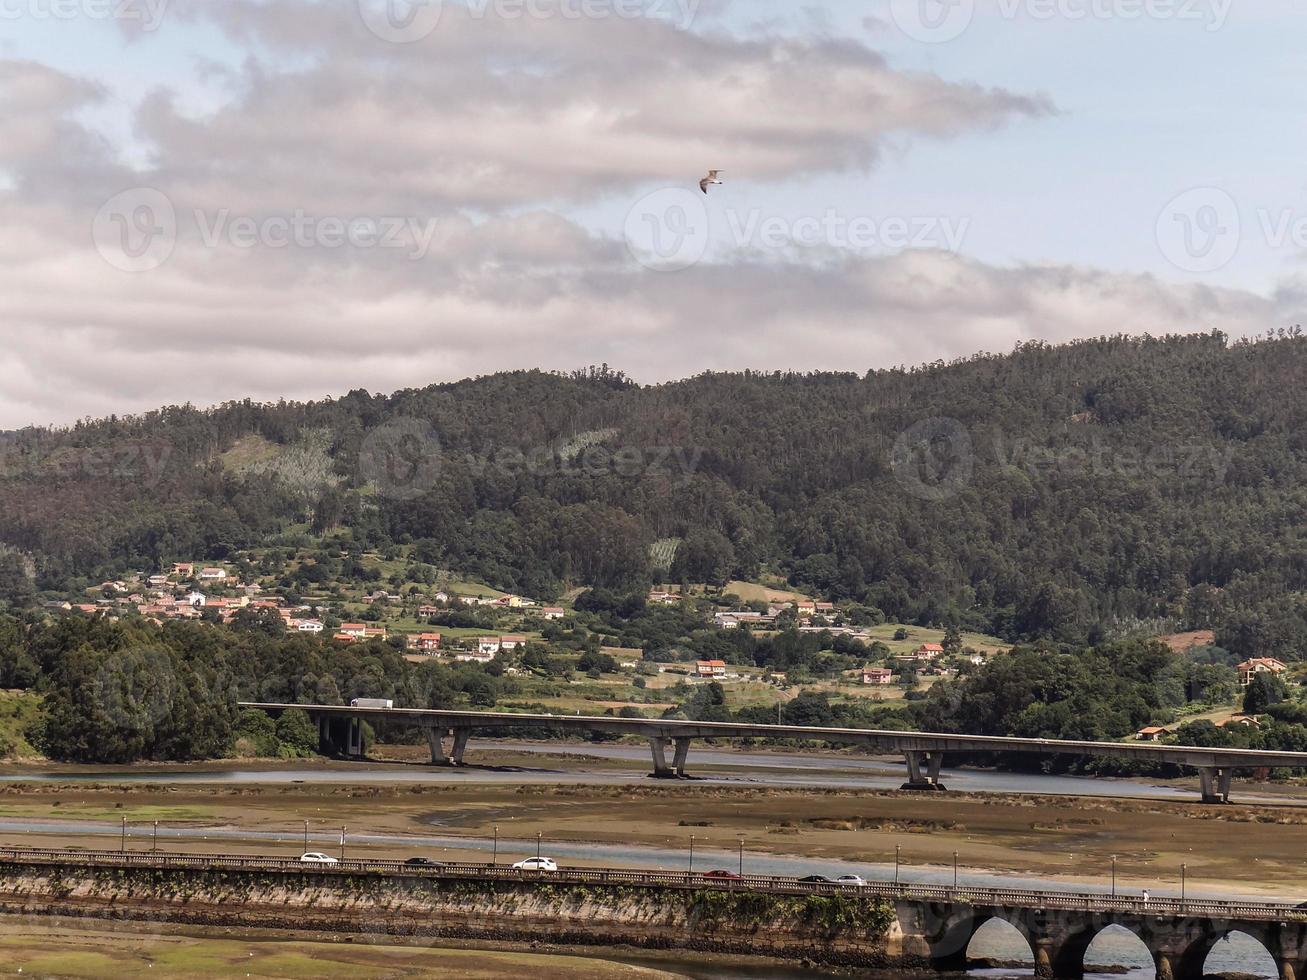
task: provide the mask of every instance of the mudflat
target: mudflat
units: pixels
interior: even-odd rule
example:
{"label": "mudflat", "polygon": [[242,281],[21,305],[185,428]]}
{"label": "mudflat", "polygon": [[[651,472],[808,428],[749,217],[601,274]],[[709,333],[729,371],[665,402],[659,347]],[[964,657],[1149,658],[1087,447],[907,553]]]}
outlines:
{"label": "mudflat", "polygon": [[[1062,879],[1092,886],[1108,882],[1114,855],[1120,888],[1177,888],[1183,864],[1193,890],[1301,898],[1302,854],[1307,852],[1307,808],[1269,805],[1208,806],[1172,801],[986,794],[923,794],[868,790],[733,786],[652,781],[613,785],[480,783],[181,785],[5,784],[0,789],[0,845],[116,847],[119,841],[64,825],[71,820],[115,824],[125,817],[134,830],[128,847],[148,850],[152,822],[199,831],[200,838],[166,841],[167,850],[299,854],[306,820],[317,848],[343,825],[350,829],[350,854],[402,858],[431,851],[400,841],[364,842],[363,835],[437,835],[455,839],[435,857],[447,860],[488,860],[484,850],[457,847],[457,837],[489,838],[499,829],[501,861],[535,851],[535,841],[656,848],[677,853],[694,835],[697,848],[734,854],[742,840],[746,854],[794,857],[861,866],[893,864],[897,847],[905,867],[951,867],[954,851],[962,868],[1013,876]],[[567,859],[573,865],[626,863],[658,866],[657,859],[601,860]],[[204,828],[223,829],[224,839],[203,840]],[[582,770],[587,762],[570,757],[565,766]],[[251,833],[251,839],[225,839],[231,831]]]}

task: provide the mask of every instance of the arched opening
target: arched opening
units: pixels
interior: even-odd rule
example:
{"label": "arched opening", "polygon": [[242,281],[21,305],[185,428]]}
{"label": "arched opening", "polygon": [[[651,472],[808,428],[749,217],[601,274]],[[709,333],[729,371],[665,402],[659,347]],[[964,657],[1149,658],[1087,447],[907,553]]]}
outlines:
{"label": "arched opening", "polygon": [[976,930],[966,950],[968,973],[980,976],[1008,977],[1013,976],[1033,976],[1035,971],[1035,957],[1028,940],[1015,926],[1001,918],[994,917],[987,920]]}
{"label": "arched opening", "polygon": [[1274,958],[1261,942],[1244,932],[1234,931],[1227,934],[1211,946],[1206,956],[1202,971],[1203,976],[1237,975],[1275,979],[1280,975]]}
{"label": "arched opening", "polygon": [[1147,946],[1135,933],[1120,925],[1113,924],[1106,927],[1096,934],[1085,951],[1082,959],[1085,978],[1107,978],[1133,980],[1154,980],[1156,968],[1152,955]]}

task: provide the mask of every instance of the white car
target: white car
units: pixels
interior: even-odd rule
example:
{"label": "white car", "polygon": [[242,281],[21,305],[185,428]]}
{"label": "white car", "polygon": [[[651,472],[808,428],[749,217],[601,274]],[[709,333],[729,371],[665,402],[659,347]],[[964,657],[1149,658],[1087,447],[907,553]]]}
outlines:
{"label": "white car", "polygon": [[338,859],[320,852],[306,852],[300,856],[299,860],[303,863],[320,864],[326,864],[333,865],[338,863]]}
{"label": "white car", "polygon": [[850,874],[846,874],[838,877],[834,882],[839,885],[854,887],[867,887],[867,881],[859,876]]}
{"label": "white car", "polygon": [[553,859],[545,857],[532,857],[513,863],[512,868],[517,870],[547,872],[554,872],[558,871],[558,865]]}

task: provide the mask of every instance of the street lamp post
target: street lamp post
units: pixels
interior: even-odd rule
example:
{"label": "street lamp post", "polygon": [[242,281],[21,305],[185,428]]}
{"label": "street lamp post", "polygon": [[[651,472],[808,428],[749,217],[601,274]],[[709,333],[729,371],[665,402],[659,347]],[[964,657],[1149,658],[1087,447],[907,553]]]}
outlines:
{"label": "street lamp post", "polygon": [[126,845],[127,823],[127,819],[124,815],[122,819],[121,841],[120,848],[121,852],[125,853]]}
{"label": "street lamp post", "polygon": [[1111,861],[1111,891],[1112,897],[1116,897],[1117,892],[1116,883],[1116,868],[1117,856],[1112,854]]}
{"label": "street lamp post", "polygon": [[157,853],[157,841],[159,820],[154,820],[153,825],[153,830],[152,851]]}
{"label": "street lamp post", "polygon": [[741,835],[739,838],[739,874],[742,878],[744,874],[744,839]]}
{"label": "street lamp post", "polygon": [[309,845],[309,822],[306,818],[303,822],[304,827],[303,832],[303,852],[307,854]]}
{"label": "street lamp post", "polygon": [[1181,867],[1182,879],[1182,887],[1181,900],[1182,912],[1186,902],[1187,872],[1187,864],[1182,863]]}
{"label": "street lamp post", "polygon": [[895,844],[895,861],[894,882],[897,886],[900,881],[901,847],[901,845]]}
{"label": "street lamp post", "polygon": [[345,855],[346,837],[347,829],[345,825],[342,825],[341,829],[340,848],[340,859],[344,861]]}
{"label": "street lamp post", "polygon": [[688,870],[691,875],[693,874],[694,846],[694,842],[695,838],[694,835],[690,835],[689,844],[689,866]]}
{"label": "street lamp post", "polygon": [[498,826],[494,824],[494,835],[492,855],[492,867],[497,866],[498,833]]}
{"label": "street lamp post", "polygon": [[958,885],[958,861],[959,855],[957,851],[953,851],[953,886],[956,891]]}
{"label": "street lamp post", "polygon": [[537,859],[541,858],[541,848],[542,836],[541,832],[537,832]]}

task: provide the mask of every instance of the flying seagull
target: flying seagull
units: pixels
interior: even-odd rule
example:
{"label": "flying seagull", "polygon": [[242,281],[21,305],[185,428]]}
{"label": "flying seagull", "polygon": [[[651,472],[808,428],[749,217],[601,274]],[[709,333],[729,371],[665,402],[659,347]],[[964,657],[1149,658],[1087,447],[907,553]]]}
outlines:
{"label": "flying seagull", "polygon": [[723,172],[719,170],[710,170],[708,176],[700,181],[700,187],[704,194],[707,194],[709,185],[720,185],[724,183],[718,176]]}

